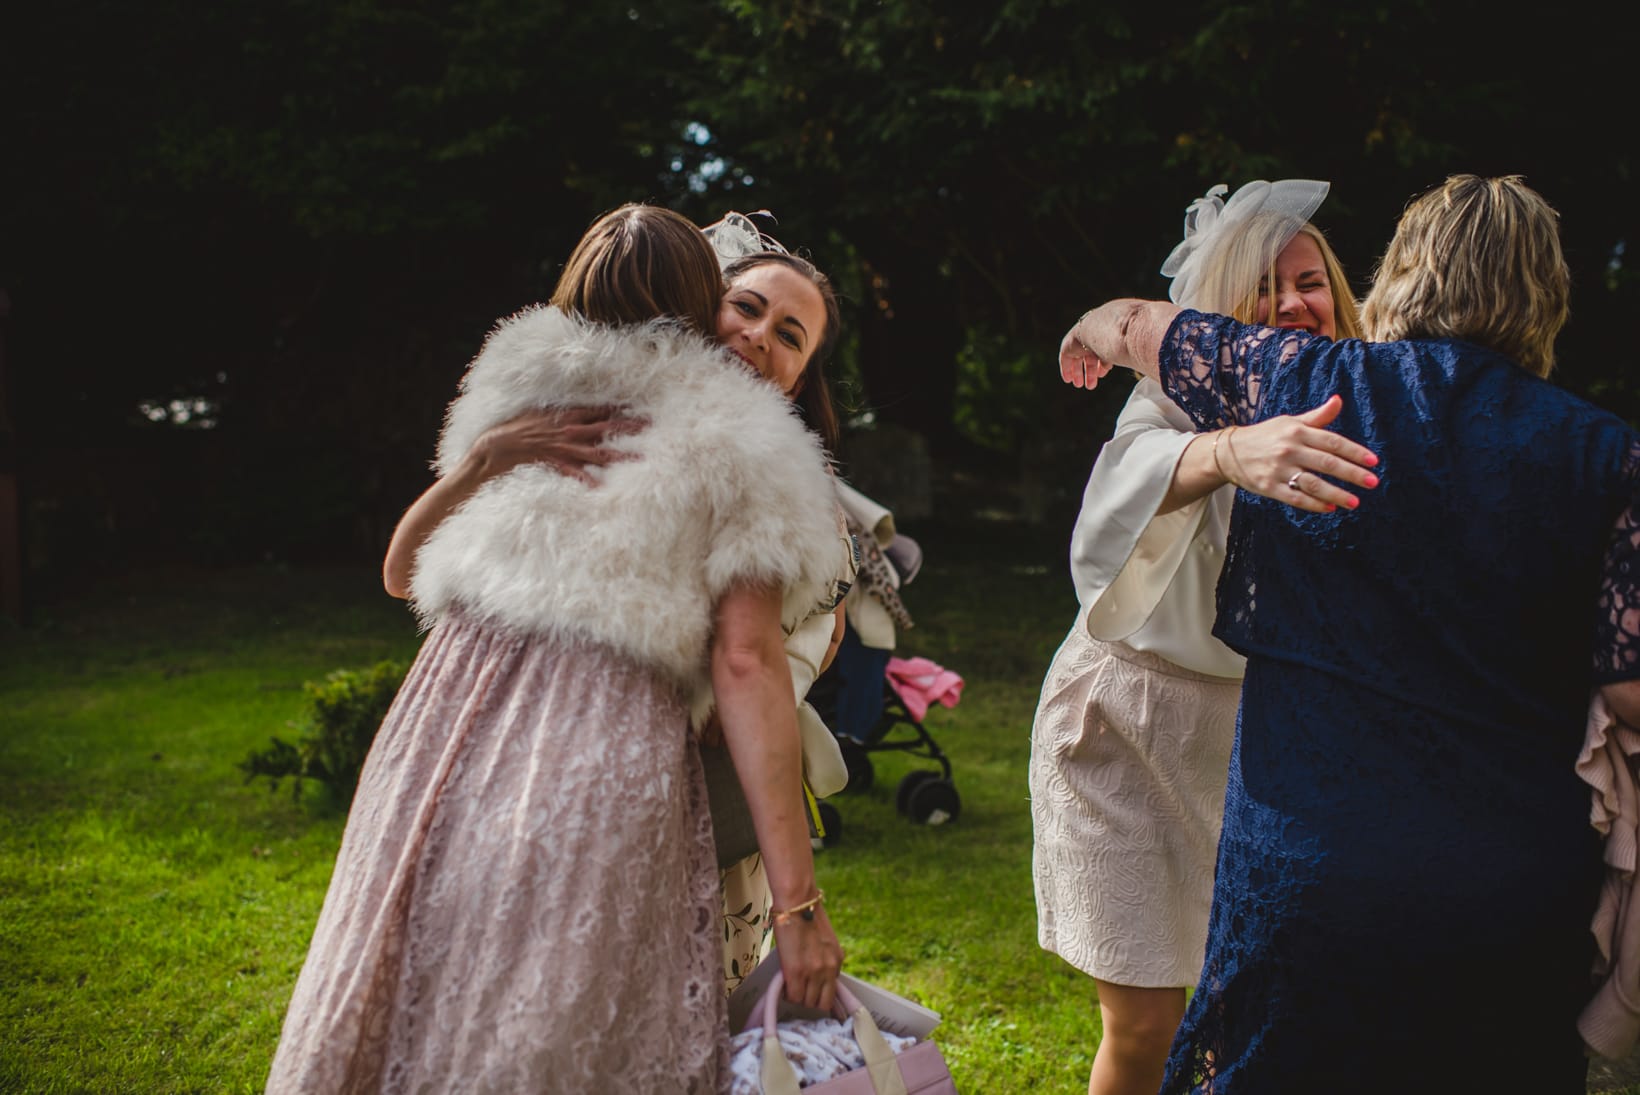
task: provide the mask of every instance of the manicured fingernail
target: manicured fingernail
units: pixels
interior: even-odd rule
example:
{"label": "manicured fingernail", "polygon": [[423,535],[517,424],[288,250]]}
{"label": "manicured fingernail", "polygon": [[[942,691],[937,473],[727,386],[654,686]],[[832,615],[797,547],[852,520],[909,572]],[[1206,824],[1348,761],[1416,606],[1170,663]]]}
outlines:
{"label": "manicured fingernail", "polygon": [[1347,500],[1346,505],[1353,510],[1358,507],[1360,503],[1358,498],[1352,497]]}
{"label": "manicured fingernail", "polygon": [[1368,474],[1366,478],[1365,486],[1369,488],[1376,487],[1379,483],[1379,479],[1376,475]]}
{"label": "manicured fingernail", "polygon": [[1364,461],[1367,466],[1376,466],[1380,459],[1375,454],[1369,453],[1365,461]]}
{"label": "manicured fingernail", "polygon": [[1328,504],[1326,508],[1326,512],[1334,512],[1337,507],[1333,504]]}

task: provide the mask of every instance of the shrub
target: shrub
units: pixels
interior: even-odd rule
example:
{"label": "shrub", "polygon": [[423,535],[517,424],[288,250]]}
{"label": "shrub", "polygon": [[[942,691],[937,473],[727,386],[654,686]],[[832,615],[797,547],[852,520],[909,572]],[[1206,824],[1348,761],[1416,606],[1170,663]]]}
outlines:
{"label": "shrub", "polygon": [[262,777],[268,778],[272,789],[288,776],[293,782],[293,795],[299,798],[304,780],[313,779],[327,786],[342,805],[350,805],[362,765],[376,732],[407,673],[406,663],[384,660],[366,669],[335,669],[322,683],[304,682],[309,704],[302,719],[293,724],[302,734],[295,744],[273,736],[270,748],[252,752],[237,765],[249,781]]}

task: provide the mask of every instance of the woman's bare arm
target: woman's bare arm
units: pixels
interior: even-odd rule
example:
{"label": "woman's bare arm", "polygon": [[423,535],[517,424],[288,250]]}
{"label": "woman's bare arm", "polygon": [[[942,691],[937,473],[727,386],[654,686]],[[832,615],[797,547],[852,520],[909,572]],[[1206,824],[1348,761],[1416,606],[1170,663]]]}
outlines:
{"label": "woman's bare arm", "polygon": [[1326,512],[1341,505],[1352,509],[1359,506],[1359,497],[1322,476],[1328,476],[1365,489],[1373,489],[1380,480],[1370,470],[1379,460],[1368,448],[1324,428],[1335,420],[1344,402],[1336,394],[1318,407],[1299,415],[1283,415],[1249,426],[1237,426],[1198,434],[1184,449],[1158,513],[1168,513],[1192,502],[1228,483],[1310,512]]}
{"label": "woman's bare arm", "polygon": [[834,627],[832,636],[819,668],[819,672],[823,674],[830,666],[834,660],[844,635],[846,624],[845,605],[840,601],[834,610]]}
{"label": "woman's bare arm", "polygon": [[539,463],[594,486],[598,480],[585,469],[631,458],[630,452],[605,447],[608,439],[641,430],[647,421],[610,407],[588,406],[545,409],[526,413],[493,427],[481,435],[457,467],[430,487],[410,506],[396,527],[383,563],[383,584],[390,595],[401,599],[409,596],[417,551],[442,521],[476,492],[483,483],[524,463]]}
{"label": "woman's bare arm", "polygon": [[[749,584],[729,591],[717,606],[711,653],[711,671],[719,722],[748,803],[771,890],[775,913],[805,905],[818,893],[801,776],[802,758],[794,695],[784,649],[779,590]],[[775,935],[789,1000],[829,1011],[843,954],[822,903],[809,907],[809,915],[776,916]]]}

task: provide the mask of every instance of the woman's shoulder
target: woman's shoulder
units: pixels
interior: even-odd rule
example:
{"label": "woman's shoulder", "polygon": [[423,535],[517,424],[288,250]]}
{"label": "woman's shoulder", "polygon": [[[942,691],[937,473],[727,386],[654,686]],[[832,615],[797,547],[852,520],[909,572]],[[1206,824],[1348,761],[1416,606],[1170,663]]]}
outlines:
{"label": "woman's shoulder", "polygon": [[548,305],[534,305],[502,319],[492,329],[463,382],[464,391],[482,383],[528,391],[534,398],[573,403],[590,395],[615,396],[640,394],[657,382],[657,373],[721,370],[724,366],[724,352],[717,342],[667,317],[635,325],[600,325]]}
{"label": "woman's shoulder", "polygon": [[546,406],[616,405],[647,414],[681,384],[712,383],[712,376],[735,371],[719,343],[668,319],[628,327],[597,324],[550,306],[537,304],[498,320],[463,376],[458,395],[447,408],[437,462],[441,473],[448,472],[484,430],[526,411]]}
{"label": "woman's shoulder", "polygon": [[667,417],[689,436],[693,445],[706,447],[723,459],[745,459],[765,468],[777,468],[784,459],[798,459],[822,469],[827,463],[818,438],[805,425],[794,403],[774,385],[720,345],[670,335],[655,346],[654,376],[649,393],[652,413]]}

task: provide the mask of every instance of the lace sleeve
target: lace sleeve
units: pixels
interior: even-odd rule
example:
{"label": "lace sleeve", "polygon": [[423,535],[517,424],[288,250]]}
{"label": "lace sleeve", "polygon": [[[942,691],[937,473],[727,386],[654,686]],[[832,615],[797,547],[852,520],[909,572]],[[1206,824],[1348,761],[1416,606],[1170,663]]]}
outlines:
{"label": "lace sleeve", "polygon": [[1241,324],[1229,318],[1185,309],[1176,317],[1162,343],[1159,357],[1160,379],[1172,400],[1190,416],[1198,429],[1205,430],[1257,421],[1264,382],[1274,371],[1292,360],[1310,336],[1302,332]]}
{"label": "lace sleeve", "polygon": [[1640,440],[1629,448],[1624,465],[1624,478],[1630,485],[1629,503],[1615,524],[1605,557],[1597,609],[1594,671],[1597,684],[1640,678]]}

